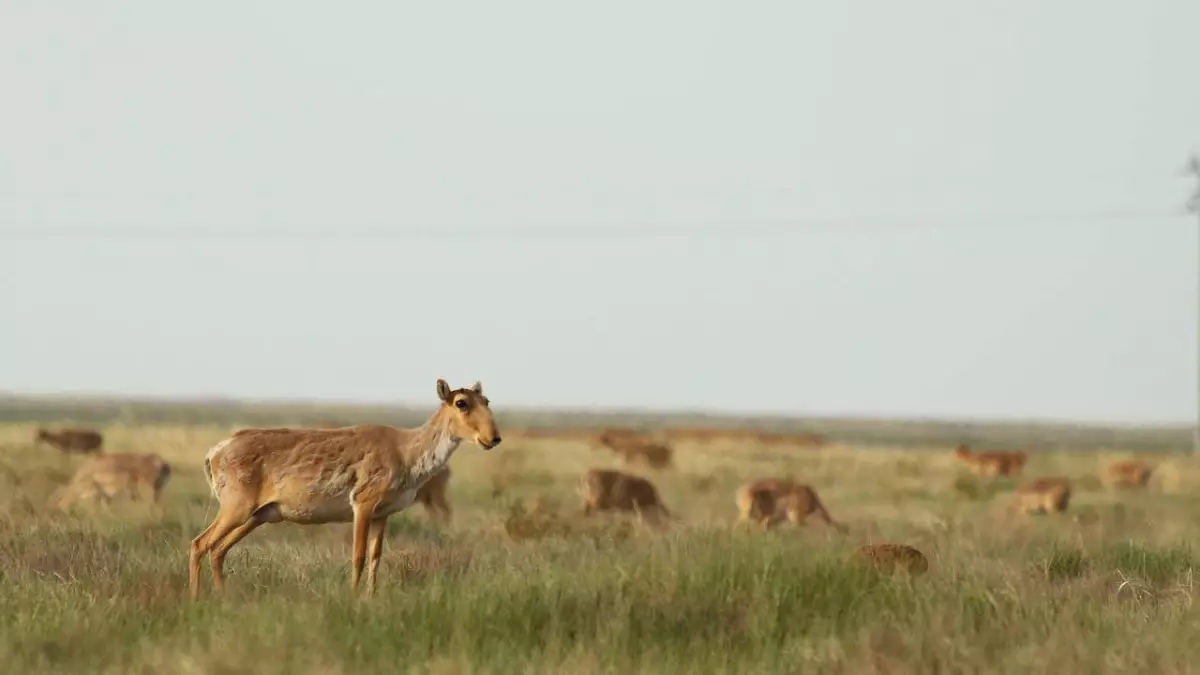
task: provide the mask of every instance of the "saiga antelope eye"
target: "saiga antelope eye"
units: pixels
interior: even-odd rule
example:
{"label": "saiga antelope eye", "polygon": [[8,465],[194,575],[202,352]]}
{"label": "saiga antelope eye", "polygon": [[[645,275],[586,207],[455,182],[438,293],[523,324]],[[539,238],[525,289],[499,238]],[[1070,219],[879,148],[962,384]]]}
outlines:
{"label": "saiga antelope eye", "polygon": [[468,406],[467,407],[467,402],[463,399],[458,399],[455,403],[456,407],[461,410],[466,410]]}

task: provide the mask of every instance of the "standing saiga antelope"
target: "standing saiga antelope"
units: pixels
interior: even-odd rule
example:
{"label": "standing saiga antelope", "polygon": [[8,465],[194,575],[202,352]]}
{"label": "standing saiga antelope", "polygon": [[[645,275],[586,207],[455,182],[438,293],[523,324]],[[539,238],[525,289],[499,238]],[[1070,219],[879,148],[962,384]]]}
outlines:
{"label": "standing saiga antelope", "polygon": [[35,444],[46,443],[66,453],[99,454],[103,449],[103,435],[95,430],[79,428],[63,428],[56,432],[38,428],[35,437]]}
{"label": "standing saiga antelope", "polygon": [[229,549],[263,523],[291,522],[301,524],[353,522],[351,591],[358,590],[370,538],[369,592],[374,593],[388,516],[414,504],[419,487],[443,469],[462,441],[469,440],[489,451],[502,441],[480,382],[468,389],[452,390],[445,380],[436,381],[440,406],[422,426],[410,430],[380,425],[362,425],[332,429],[243,429],[212,447],[204,460],[204,474],[220,506],[214,521],[192,541],[189,568],[190,597],[198,598],[201,558],[209,553],[215,590],[224,588],[223,563]]}

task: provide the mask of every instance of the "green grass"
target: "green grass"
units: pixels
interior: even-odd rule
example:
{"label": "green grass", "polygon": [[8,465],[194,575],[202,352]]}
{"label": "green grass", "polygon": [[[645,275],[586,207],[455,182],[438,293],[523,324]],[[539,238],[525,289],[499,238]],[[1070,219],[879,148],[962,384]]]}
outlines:
{"label": "green grass", "polygon": [[[5,673],[792,673],[1200,673],[1200,609],[1195,606],[1193,542],[1200,540],[1200,469],[1184,459],[1165,460],[1148,492],[1081,491],[1067,514],[1015,519],[998,509],[1014,483],[965,478],[946,450],[844,447],[810,450],[696,446],[679,448],[676,471],[647,472],[683,523],[663,534],[619,518],[583,519],[574,492],[578,476],[588,466],[617,466],[611,455],[565,441],[509,442],[490,454],[468,445],[455,457],[449,497],[456,510],[452,526],[435,526],[418,510],[392,519],[376,597],[350,595],[348,526],[273,525],[262,528],[228,555],[226,595],[214,597],[206,564],[202,602],[186,601],[187,546],[216,510],[199,473],[199,458],[226,430],[214,427],[110,426],[111,450],[160,451],[176,467],[163,514],[155,516],[136,503],[50,514],[43,505],[79,461],[30,446],[31,425],[0,430],[0,660]],[[813,485],[832,514],[851,528],[844,537],[818,526],[765,533],[731,528],[734,489],[748,478],[791,471]],[[916,545],[931,560],[928,574],[891,576],[844,564],[853,548],[874,540]],[[1032,455],[1026,475],[1091,476],[1110,455]]]}

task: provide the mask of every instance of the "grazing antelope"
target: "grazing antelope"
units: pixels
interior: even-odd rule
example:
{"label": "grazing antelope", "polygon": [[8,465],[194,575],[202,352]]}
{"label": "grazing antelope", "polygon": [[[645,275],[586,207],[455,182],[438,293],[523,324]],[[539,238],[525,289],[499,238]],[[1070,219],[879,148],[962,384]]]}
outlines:
{"label": "grazing antelope", "polygon": [[652,468],[657,469],[669,468],[672,464],[672,449],[668,446],[654,441],[647,437],[634,434],[630,432],[607,430],[598,436],[598,442],[622,458],[625,463],[630,464],[643,463]]}
{"label": "grazing antelope", "polygon": [[846,526],[834,520],[810,486],[797,483],[790,478],[766,478],[744,484],[738,489],[735,499],[739,511],[738,524],[754,522],[767,529],[784,520],[794,525],[803,525],[809,515],[841,532],[847,532]]}
{"label": "grazing antelope", "polygon": [[103,436],[98,432],[90,429],[76,428],[63,428],[56,432],[50,431],[43,428],[37,428],[34,444],[46,443],[64,452],[71,453],[96,454],[102,452]]}
{"label": "grazing antelope", "polygon": [[648,437],[640,433],[630,429],[620,428],[605,428],[590,439],[595,447],[612,449],[623,444],[634,444],[642,442],[648,442]]}
{"label": "grazing antelope", "polygon": [[615,511],[632,512],[641,517],[645,517],[654,524],[661,525],[663,518],[674,519],[674,517],[664,505],[653,483],[646,478],[610,469],[591,469],[584,474],[579,485],[579,493],[583,500],[583,512],[585,516],[590,516],[599,511]]}
{"label": "grazing antelope", "polygon": [[968,465],[978,475],[991,477],[1002,476],[1015,476],[1021,473],[1027,460],[1027,455],[1026,451],[1004,452],[997,451],[977,453],[972,451],[965,445],[958,445],[954,452],[954,457]]}
{"label": "grazing antelope", "polygon": [[1114,462],[1106,467],[1103,477],[1105,482],[1112,487],[1125,488],[1146,488],[1153,470],[1147,463],[1136,460],[1124,461]]}
{"label": "grazing antelope", "polygon": [[764,478],[744,484],[737,489],[735,500],[738,510],[738,520],[739,524],[754,522],[767,528],[768,522],[775,513],[775,494],[790,490],[794,482],[791,478]]}
{"label": "grazing antelope", "polygon": [[850,555],[849,562],[853,564],[868,566],[881,571],[905,571],[911,574],[921,574],[927,572],[929,564],[926,556],[917,549],[908,545],[889,543],[863,545]]}
{"label": "grazing antelope", "polygon": [[452,510],[446,497],[447,486],[451,475],[451,470],[448,464],[444,469],[430,478],[417,490],[416,501],[422,504],[428,514],[434,521],[448,522],[452,517]]}
{"label": "grazing antelope", "polygon": [[1068,508],[1072,490],[1070,482],[1066,477],[1044,477],[1025,482],[1014,491],[1012,505],[1015,509],[1024,514],[1063,512]]}
{"label": "grazing antelope", "polygon": [[369,592],[374,593],[388,516],[412,505],[420,488],[444,468],[462,441],[469,440],[489,451],[502,440],[480,382],[472,387],[452,390],[445,380],[436,381],[440,406],[422,426],[410,429],[371,424],[334,429],[242,429],[209,449],[204,461],[204,474],[220,507],[212,523],[192,541],[189,565],[190,597],[199,597],[200,560],[209,553],[215,590],[224,588],[223,565],[226,554],[233,546],[264,523],[290,522],[300,524],[353,522],[353,548],[350,581],[351,591],[358,590],[370,541]]}
{"label": "grazing antelope", "polygon": [[673,453],[670,447],[660,443],[647,442],[635,445],[622,446],[613,450],[628,464],[635,464],[642,463],[653,469],[660,469],[669,468],[672,464],[672,457]]}
{"label": "grazing antelope", "polygon": [[56,503],[56,508],[64,509],[78,499],[99,497],[106,503],[124,490],[132,500],[138,500],[141,492],[146,489],[150,489],[152,505],[158,506],[161,494],[171,475],[171,467],[159,454],[111,453],[91,458],[80,466]]}

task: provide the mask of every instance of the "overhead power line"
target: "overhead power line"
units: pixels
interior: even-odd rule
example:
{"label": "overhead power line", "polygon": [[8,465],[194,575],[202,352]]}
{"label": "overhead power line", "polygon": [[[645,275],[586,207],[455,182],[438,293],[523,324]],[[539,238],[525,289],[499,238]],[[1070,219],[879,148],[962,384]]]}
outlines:
{"label": "overhead power line", "polygon": [[275,240],[358,239],[403,239],[510,238],[551,240],[560,239],[627,239],[653,237],[679,237],[688,238],[711,235],[741,237],[801,233],[814,230],[901,229],[1035,226],[1048,227],[1122,222],[1131,224],[1153,219],[1181,218],[1183,213],[1145,210],[1125,211],[1065,212],[822,217],[672,224],[663,223],[497,224],[486,226],[419,226],[305,225],[265,227],[250,223],[239,225],[166,224],[154,226],[117,224],[88,226],[66,225],[0,224],[0,239],[134,239],[157,240],[252,239]]}

